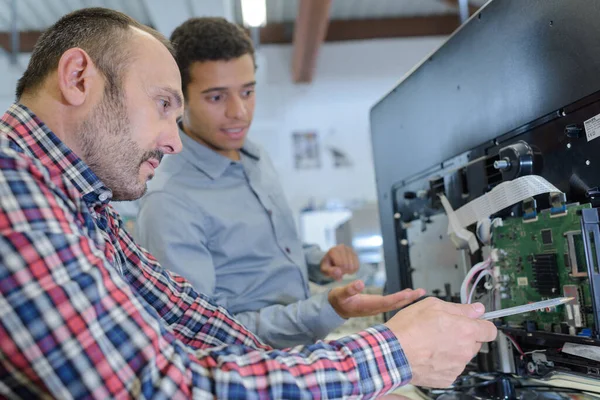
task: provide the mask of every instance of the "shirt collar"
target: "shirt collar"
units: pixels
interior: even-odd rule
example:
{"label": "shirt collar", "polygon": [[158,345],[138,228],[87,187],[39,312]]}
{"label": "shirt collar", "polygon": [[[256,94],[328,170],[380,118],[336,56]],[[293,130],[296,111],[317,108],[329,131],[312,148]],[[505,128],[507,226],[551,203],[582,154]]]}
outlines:
{"label": "shirt collar", "polygon": [[[206,146],[194,140],[183,131],[180,124],[180,135],[183,146],[182,155],[190,162],[214,180],[222,176],[229,166],[236,163],[236,162],[210,149]],[[246,138],[243,148],[241,149],[242,157],[247,156],[254,161],[260,160],[260,148]]]}
{"label": "shirt collar", "polygon": [[106,204],[112,199],[112,193],[89,167],[86,163],[82,160],[64,143],[30,110],[25,106],[19,103],[14,103],[0,119],[0,129],[19,147],[18,151],[38,160],[47,168],[58,168],[65,177],[69,179],[81,194],[86,203],[99,203]]}

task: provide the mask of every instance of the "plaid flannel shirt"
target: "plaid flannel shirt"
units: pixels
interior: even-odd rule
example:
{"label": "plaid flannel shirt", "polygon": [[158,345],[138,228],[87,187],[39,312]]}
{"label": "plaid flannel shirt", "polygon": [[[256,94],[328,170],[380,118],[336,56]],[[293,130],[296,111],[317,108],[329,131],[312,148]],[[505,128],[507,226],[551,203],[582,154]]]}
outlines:
{"label": "plaid flannel shirt", "polygon": [[378,396],[411,380],[411,371],[397,338],[383,324],[339,340],[275,351],[263,343],[208,297],[196,292],[186,280],[162,268],[151,255],[137,245],[123,228],[122,220],[109,204],[112,193],[87,166],[25,106],[14,103],[0,121],[0,383],[0,395],[12,398],[192,398],[338,398]]}

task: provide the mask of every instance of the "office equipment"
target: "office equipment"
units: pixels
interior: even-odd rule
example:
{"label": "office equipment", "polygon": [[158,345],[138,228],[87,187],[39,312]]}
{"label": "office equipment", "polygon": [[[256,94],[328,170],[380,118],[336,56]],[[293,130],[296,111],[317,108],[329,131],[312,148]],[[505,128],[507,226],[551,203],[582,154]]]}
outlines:
{"label": "office equipment", "polygon": [[[600,368],[595,360],[562,351],[565,346],[600,346],[600,139],[600,7],[600,3],[583,0],[492,0],[388,93],[371,110],[371,130],[387,278],[386,292],[390,293],[409,287],[424,287],[428,293],[453,302],[481,301],[491,311],[563,296],[574,298],[567,305],[538,312],[514,315],[495,320],[502,333],[497,341],[485,347],[468,369],[475,372],[508,373],[525,378],[542,378],[558,372],[584,377],[600,383]],[[499,185],[511,185],[506,196],[489,197]]]}

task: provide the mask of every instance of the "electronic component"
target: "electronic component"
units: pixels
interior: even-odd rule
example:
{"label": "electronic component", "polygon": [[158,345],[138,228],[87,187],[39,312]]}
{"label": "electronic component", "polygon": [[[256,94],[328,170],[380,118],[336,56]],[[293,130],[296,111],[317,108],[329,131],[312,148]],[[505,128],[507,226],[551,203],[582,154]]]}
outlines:
{"label": "electronic component", "polygon": [[537,204],[536,200],[532,197],[529,198],[523,201],[523,220],[526,222],[533,221],[537,220]]}
{"label": "electronic component", "polygon": [[543,229],[541,232],[542,243],[545,245],[551,245],[553,244],[552,233],[551,229]]}
{"label": "electronic component", "polygon": [[580,230],[576,231],[569,231],[562,234],[566,237],[567,241],[568,268],[570,269],[572,277],[587,277],[587,268],[585,264],[585,258],[582,258],[584,249],[583,248],[583,238]]}
{"label": "electronic component", "polygon": [[551,207],[550,212],[552,216],[559,216],[563,215],[567,212],[566,203],[566,194],[559,192],[555,193],[550,193],[550,201]]}
{"label": "electronic component", "polygon": [[538,254],[534,256],[531,267],[534,275],[533,285],[542,296],[555,296],[559,291],[559,280],[558,273],[557,258],[555,253],[551,253],[547,254]]}
{"label": "electronic component", "polygon": [[501,308],[507,308],[560,296],[572,297],[576,299],[567,305],[503,318],[508,324],[536,330],[550,332],[560,329],[562,333],[579,334],[583,328],[593,328],[592,302],[588,277],[585,273],[587,267],[579,211],[583,209],[590,209],[590,205],[570,205],[560,217],[553,216],[549,210],[539,211],[537,221],[525,222],[520,217],[504,218],[502,225],[493,227],[493,247],[505,257],[496,263],[503,278],[500,283]]}
{"label": "electronic component", "polygon": [[572,298],[572,301],[565,305],[565,313],[566,321],[567,325],[576,328],[581,328],[584,324],[584,318],[582,317],[581,306],[580,300],[582,300],[580,293],[580,288],[575,285],[567,285],[563,286],[563,296]]}

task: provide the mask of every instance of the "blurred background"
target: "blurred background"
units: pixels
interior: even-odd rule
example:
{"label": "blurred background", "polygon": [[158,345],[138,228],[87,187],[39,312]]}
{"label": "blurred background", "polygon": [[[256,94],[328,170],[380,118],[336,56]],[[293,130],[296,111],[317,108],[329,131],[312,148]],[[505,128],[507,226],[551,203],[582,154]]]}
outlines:
{"label": "blurred background", "polygon": [[[257,105],[250,136],[268,151],[279,173],[282,184],[296,218],[303,239],[326,248],[338,243],[353,245],[364,263],[372,265],[378,273],[370,277],[373,286],[383,285],[385,277],[381,248],[382,242],[377,211],[377,197],[369,128],[369,109],[408,72],[442,44],[486,0],[173,0],[0,0],[0,107],[6,108],[13,102],[16,83],[24,71],[36,40],[45,29],[65,14],[78,8],[98,6],[119,10],[156,29],[168,37],[176,26],[191,17],[222,16],[247,28],[257,48]],[[130,223],[136,213],[136,203],[116,205]]]}

